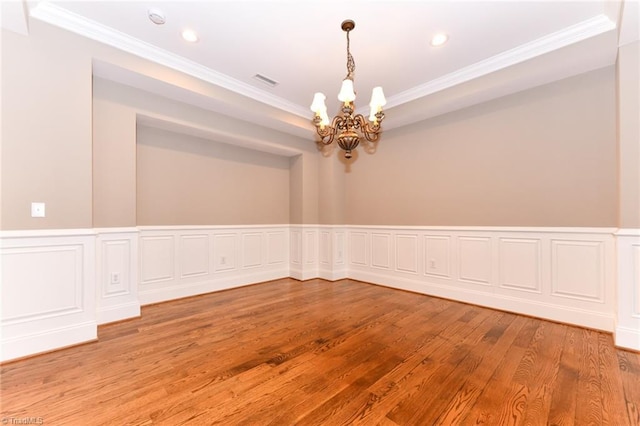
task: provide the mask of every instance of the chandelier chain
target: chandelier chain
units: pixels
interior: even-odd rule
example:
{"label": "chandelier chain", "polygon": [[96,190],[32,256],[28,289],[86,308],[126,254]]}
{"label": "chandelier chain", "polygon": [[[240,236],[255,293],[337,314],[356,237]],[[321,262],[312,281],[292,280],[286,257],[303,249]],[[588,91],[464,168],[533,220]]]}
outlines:
{"label": "chandelier chain", "polygon": [[353,82],[354,78],[355,66],[355,62],[353,56],[351,55],[350,48],[350,44],[349,31],[346,31],[347,43],[347,70],[348,72],[346,78],[352,80]]}

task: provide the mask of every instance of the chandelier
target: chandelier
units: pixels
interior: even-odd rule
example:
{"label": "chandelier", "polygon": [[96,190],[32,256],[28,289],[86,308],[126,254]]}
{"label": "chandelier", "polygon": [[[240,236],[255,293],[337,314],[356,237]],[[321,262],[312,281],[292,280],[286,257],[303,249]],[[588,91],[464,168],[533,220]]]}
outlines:
{"label": "chandelier", "polygon": [[368,122],[361,114],[354,114],[354,101],[356,97],[353,84],[355,67],[355,63],[350,51],[350,45],[349,32],[354,29],[356,23],[352,20],[344,20],[341,25],[342,30],[346,32],[347,46],[347,74],[343,82],[338,98],[343,104],[341,108],[341,114],[335,116],[330,123],[325,102],[326,96],[321,93],[315,93],[312,104],[310,108],[315,114],[313,122],[323,145],[330,145],[336,137],[337,143],[345,152],[345,158],[350,159],[353,151],[358,145],[363,135],[368,142],[376,142],[379,138],[381,130],[380,124],[385,117],[382,108],[386,103],[382,88],[378,87],[373,88],[370,104],[371,111]]}

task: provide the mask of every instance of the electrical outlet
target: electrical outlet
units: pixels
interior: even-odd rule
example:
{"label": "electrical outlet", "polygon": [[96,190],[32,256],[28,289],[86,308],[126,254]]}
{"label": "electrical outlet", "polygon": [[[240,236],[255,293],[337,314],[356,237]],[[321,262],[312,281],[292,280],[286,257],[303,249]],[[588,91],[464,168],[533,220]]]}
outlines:
{"label": "electrical outlet", "polygon": [[111,284],[120,284],[121,280],[121,276],[119,272],[111,272],[110,276],[110,280]]}
{"label": "electrical outlet", "polygon": [[436,269],[436,260],[432,258],[431,260],[430,258],[430,264],[429,262],[430,269]]}
{"label": "electrical outlet", "polygon": [[220,260],[220,264],[223,265],[227,264],[226,263],[226,258],[225,256],[221,256]]}

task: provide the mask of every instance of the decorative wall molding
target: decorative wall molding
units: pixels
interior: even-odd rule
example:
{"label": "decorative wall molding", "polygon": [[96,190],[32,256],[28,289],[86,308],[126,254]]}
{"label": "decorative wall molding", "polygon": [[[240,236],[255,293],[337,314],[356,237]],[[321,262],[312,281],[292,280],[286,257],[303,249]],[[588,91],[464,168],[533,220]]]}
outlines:
{"label": "decorative wall molding", "polygon": [[605,14],[601,14],[551,34],[542,37],[455,71],[443,76],[390,97],[387,104],[388,109],[429,95],[520,63],[604,33],[615,30],[617,24],[611,20]]}
{"label": "decorative wall molding", "polygon": [[640,229],[621,229],[616,233],[617,253],[617,293],[618,301],[616,313],[615,345],[622,347],[640,351]]}
{"label": "decorative wall molding", "polygon": [[1,232],[0,237],[1,278],[2,306],[0,324],[2,331],[0,361],[5,361],[88,341],[97,338],[95,272],[95,233],[91,230],[22,231]]}
{"label": "decorative wall molding", "polygon": [[140,277],[138,287],[138,297],[142,305],[176,299],[290,276],[289,251],[289,225],[258,225],[254,226],[213,226],[139,227],[139,258]]}
{"label": "decorative wall molding", "polygon": [[346,227],[337,225],[290,225],[290,277],[300,280],[306,280],[316,278],[320,278],[331,281],[347,278],[346,247]]}
{"label": "decorative wall molding", "polygon": [[297,225],[290,225],[290,276],[299,280],[306,280],[319,277],[319,259],[318,254],[323,253],[325,249],[318,249],[319,231],[317,226]]}
{"label": "decorative wall molding", "polygon": [[140,316],[140,303],[138,299],[138,228],[133,228],[112,228],[96,229],[96,259],[97,323],[102,324]]}
{"label": "decorative wall molding", "polygon": [[[499,228],[477,227],[385,227],[347,226],[349,256],[347,271],[348,277],[377,284],[577,325],[608,331],[614,331],[615,315],[615,259],[614,228]],[[387,252],[396,254],[387,258]]]}
{"label": "decorative wall molding", "polygon": [[350,278],[381,285],[607,331],[615,331],[615,343],[621,347],[640,350],[640,230],[619,230],[608,228],[524,228],[286,225],[258,225],[254,226],[196,226],[117,228],[82,230],[4,231],[0,235],[2,262],[2,361],[12,359],[96,339],[97,325],[138,316],[142,305],[191,296],[286,277],[302,280],[317,278],[335,280]]}
{"label": "decorative wall molding", "polygon": [[307,117],[307,109],[272,94],[207,67],[196,62],[133,37],[72,12],[51,2],[40,2],[29,12],[32,17],[123,51],[181,72],[207,82],[243,95],[300,117]]}

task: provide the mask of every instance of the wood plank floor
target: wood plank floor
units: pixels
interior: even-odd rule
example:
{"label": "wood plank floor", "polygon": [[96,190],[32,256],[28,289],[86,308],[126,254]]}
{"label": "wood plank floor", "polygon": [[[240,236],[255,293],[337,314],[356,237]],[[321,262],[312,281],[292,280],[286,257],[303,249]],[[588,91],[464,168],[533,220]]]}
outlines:
{"label": "wood plank floor", "polygon": [[609,334],[347,280],[332,283],[320,280],[301,282],[287,279],[144,307],[141,318],[99,327],[99,341],[5,364],[0,369],[3,419],[35,417],[50,425],[145,425],[149,424],[312,425],[362,424],[367,425],[640,425],[640,354],[616,349]]}

